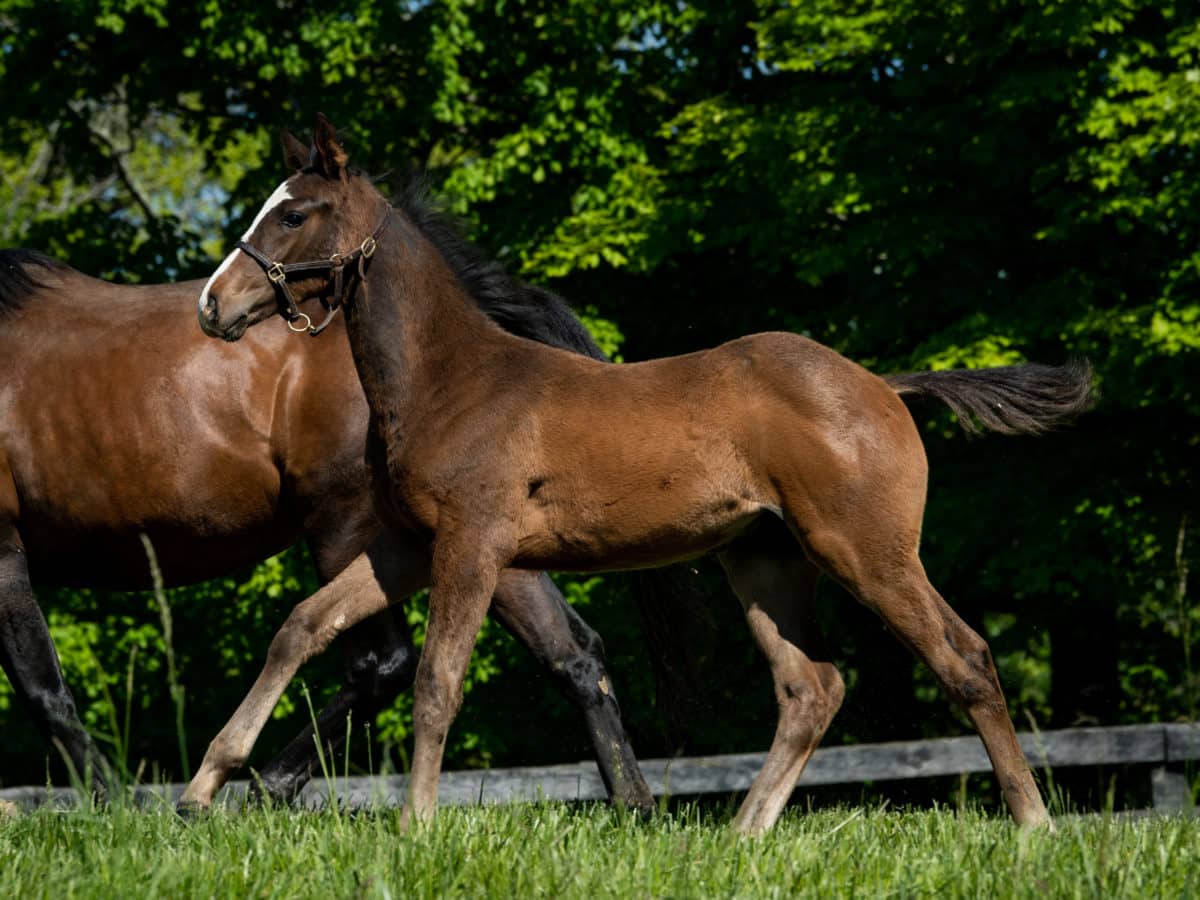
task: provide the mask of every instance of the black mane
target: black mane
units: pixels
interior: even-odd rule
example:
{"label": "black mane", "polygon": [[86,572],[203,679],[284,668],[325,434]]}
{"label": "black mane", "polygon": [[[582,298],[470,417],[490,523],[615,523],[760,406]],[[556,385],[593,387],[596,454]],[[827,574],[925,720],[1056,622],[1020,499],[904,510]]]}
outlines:
{"label": "black mane", "polygon": [[500,263],[487,259],[479,249],[464,238],[457,222],[433,203],[425,181],[417,177],[393,203],[444,257],[463,285],[485,313],[510,333],[601,360],[608,360],[584,326],[561,297],[548,290],[520,282],[508,273]]}
{"label": "black mane", "polygon": [[34,291],[44,286],[33,270],[37,268],[47,271],[65,270],[67,266],[59,261],[30,250],[16,248],[0,250],[0,319],[19,310]]}

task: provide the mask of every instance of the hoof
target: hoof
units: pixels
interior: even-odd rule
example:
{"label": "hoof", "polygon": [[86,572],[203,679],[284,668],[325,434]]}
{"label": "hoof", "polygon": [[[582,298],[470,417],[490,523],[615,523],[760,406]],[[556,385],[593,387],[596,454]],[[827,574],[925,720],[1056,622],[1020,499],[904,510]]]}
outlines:
{"label": "hoof", "polygon": [[0,821],[5,821],[15,819],[21,816],[22,810],[16,803],[6,800],[0,800]]}
{"label": "hoof", "polygon": [[1042,817],[1021,823],[1020,827],[1026,831],[1040,832],[1052,834],[1058,833],[1053,819],[1048,814]]}
{"label": "hoof", "polygon": [[81,803],[85,805],[90,803],[92,808],[98,811],[109,809],[113,804],[112,797],[122,797],[121,791],[98,784],[93,784],[91,791],[81,792]]}
{"label": "hoof", "polygon": [[629,808],[636,816],[639,821],[644,822],[649,822],[658,814],[658,806],[652,802],[648,805],[640,805]]}
{"label": "hoof", "polygon": [[244,800],[245,807],[251,809],[259,809],[270,808],[275,805],[276,801],[272,791],[263,785],[260,779],[252,778],[246,792]]}
{"label": "hoof", "polygon": [[657,811],[657,805],[648,788],[644,791],[633,791],[629,796],[615,795],[610,798],[610,805],[623,810],[644,821],[653,816]]}
{"label": "hoof", "polygon": [[246,796],[246,806],[261,808],[286,807],[291,805],[303,786],[303,781],[298,786],[295,779],[274,779],[268,777],[255,777],[251,779]]}
{"label": "hoof", "polygon": [[209,806],[201,805],[198,801],[182,800],[175,805],[175,812],[182,819],[187,822],[192,822],[201,818],[209,812]]}

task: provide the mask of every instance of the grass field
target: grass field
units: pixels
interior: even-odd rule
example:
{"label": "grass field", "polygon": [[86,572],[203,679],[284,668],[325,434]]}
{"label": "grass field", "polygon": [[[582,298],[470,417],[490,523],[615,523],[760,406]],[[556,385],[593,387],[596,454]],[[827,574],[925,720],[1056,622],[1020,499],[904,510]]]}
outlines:
{"label": "grass field", "polygon": [[1022,833],[1004,819],[974,811],[899,812],[865,808],[787,813],[776,829],[759,839],[738,838],[725,827],[729,816],[687,808],[642,820],[599,806],[542,805],[442,810],[435,824],[408,835],[400,833],[398,811],[359,813],[270,811],[220,812],[188,824],[166,811],[40,811],[0,823],[0,897],[136,896],[141,897],[611,897],[938,896],[1192,897],[1200,891],[1200,821],[1193,819],[1060,818],[1056,835]]}

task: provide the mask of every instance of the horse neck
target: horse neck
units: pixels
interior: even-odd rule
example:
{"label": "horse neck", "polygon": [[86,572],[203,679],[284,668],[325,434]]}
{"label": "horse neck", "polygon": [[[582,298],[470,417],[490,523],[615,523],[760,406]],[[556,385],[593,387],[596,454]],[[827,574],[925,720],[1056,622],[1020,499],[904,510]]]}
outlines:
{"label": "horse neck", "polygon": [[348,335],[359,376],[374,416],[386,410],[402,423],[412,406],[442,389],[458,375],[475,367],[481,358],[504,339],[505,335],[477,306],[441,254],[418,230],[394,211],[392,223],[382,238],[357,298],[345,308]]}

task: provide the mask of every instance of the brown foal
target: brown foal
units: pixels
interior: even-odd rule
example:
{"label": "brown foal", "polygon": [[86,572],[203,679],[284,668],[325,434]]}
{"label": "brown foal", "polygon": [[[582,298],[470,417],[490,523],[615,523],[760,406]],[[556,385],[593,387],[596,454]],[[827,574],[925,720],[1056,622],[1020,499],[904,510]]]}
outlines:
{"label": "brown foal", "polygon": [[[406,818],[433,815],[446,734],[460,702],[463,676],[490,598],[506,567],[587,571],[646,567],[717,551],[774,680],[779,722],[767,759],[737,815],[736,828],[757,833],[774,823],[842,700],[843,682],[825,652],[812,608],[813,588],[821,572],[837,580],[872,610],[928,665],[975,725],[986,747],[1012,816],[1024,826],[1048,823],[1048,816],[1016,737],[988,647],[951,609],[928,581],[918,554],[928,469],[921,439],[900,394],[921,392],[942,398],[971,421],[1003,431],[1039,432],[1086,408],[1091,389],[1088,369],[1036,366],[878,377],[830,349],[792,333],[747,336],[705,352],[611,367],[509,335],[479,312],[450,267],[417,225],[390,207],[368,180],[349,170],[332,126],[320,117],[312,154],[277,191],[248,240],[269,261],[288,263],[370,248],[353,270],[344,306],[352,352],[371,408],[370,456],[383,516],[394,527],[423,535],[429,547],[430,619],[415,686],[415,748]],[[211,284],[209,332],[231,337],[276,312],[276,291],[253,259],[233,254]],[[250,739],[298,665],[298,656],[281,644],[229,726]],[[379,610],[375,604],[344,602],[310,607],[324,638]],[[329,274],[307,272],[288,286],[297,303],[318,296],[332,304]],[[196,779],[207,790],[208,759]]]}

